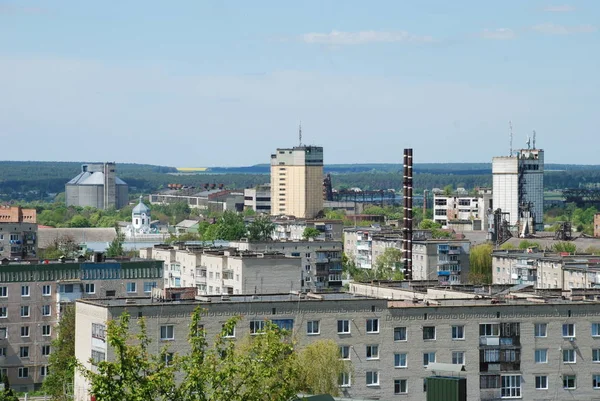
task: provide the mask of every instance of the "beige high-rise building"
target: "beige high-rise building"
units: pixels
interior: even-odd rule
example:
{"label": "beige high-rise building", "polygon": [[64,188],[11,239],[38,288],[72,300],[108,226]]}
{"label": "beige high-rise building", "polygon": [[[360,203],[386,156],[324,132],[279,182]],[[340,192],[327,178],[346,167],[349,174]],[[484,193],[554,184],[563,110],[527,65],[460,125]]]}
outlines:
{"label": "beige high-rise building", "polygon": [[323,208],[323,148],[315,146],[301,146],[297,147],[277,149],[276,153],[271,155],[271,215],[292,215],[298,218],[314,218]]}

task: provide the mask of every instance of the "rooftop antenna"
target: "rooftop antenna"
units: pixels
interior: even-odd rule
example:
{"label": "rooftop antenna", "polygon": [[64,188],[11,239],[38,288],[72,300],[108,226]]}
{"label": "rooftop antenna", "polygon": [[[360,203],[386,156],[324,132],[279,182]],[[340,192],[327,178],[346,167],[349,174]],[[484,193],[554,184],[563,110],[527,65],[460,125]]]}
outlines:
{"label": "rooftop antenna", "polygon": [[536,149],[536,132],[537,131],[533,130],[533,149]]}
{"label": "rooftop antenna", "polygon": [[301,122],[300,120],[299,129],[299,145],[301,148],[302,144],[302,131]]}
{"label": "rooftop antenna", "polygon": [[530,148],[531,150],[531,137],[527,136],[527,140],[526,143],[528,151]]}
{"label": "rooftop antenna", "polygon": [[509,131],[510,145],[509,156],[512,156],[513,154],[513,136],[512,121],[509,121]]}

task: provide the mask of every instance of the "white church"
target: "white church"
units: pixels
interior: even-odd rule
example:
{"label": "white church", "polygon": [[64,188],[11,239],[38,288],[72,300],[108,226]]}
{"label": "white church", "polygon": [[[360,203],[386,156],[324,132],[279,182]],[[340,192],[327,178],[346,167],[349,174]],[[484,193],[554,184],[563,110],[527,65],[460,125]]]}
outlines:
{"label": "white church", "polygon": [[138,204],[132,209],[132,222],[125,230],[126,239],[131,239],[136,238],[148,240],[158,239],[162,239],[165,235],[151,226],[151,210],[142,200],[142,196],[140,196]]}

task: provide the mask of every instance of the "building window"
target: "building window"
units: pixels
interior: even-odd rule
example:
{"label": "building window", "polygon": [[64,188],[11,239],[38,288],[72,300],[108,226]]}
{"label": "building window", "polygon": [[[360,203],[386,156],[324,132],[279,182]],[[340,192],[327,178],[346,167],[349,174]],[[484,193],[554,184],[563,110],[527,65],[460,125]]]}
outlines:
{"label": "building window", "polygon": [[509,375],[507,376],[502,376],[501,379],[502,384],[501,387],[501,398],[521,398],[521,375]]}
{"label": "building window", "polygon": [[378,319],[376,318],[372,318],[374,319],[367,319],[366,322],[366,332],[369,333],[378,333],[379,331]]}
{"label": "building window", "polygon": [[134,282],[128,282],[126,286],[126,289],[128,293],[135,293],[136,291],[136,283]]}
{"label": "building window", "polygon": [[600,323],[592,323],[591,329],[592,335],[593,337],[597,337],[600,336]]}
{"label": "building window", "polygon": [[21,326],[21,337],[29,337],[29,326]]}
{"label": "building window", "polygon": [[575,328],[575,324],[571,323],[569,324],[563,324],[562,327],[562,336],[565,337],[575,337],[575,332],[576,334]]}
{"label": "building window", "polygon": [[542,337],[546,337],[547,335],[547,323],[536,323],[534,326],[534,336],[539,338]]}
{"label": "building window", "polygon": [[30,307],[27,305],[23,305],[25,306],[21,306],[21,317],[29,317],[30,315]]}
{"label": "building window", "polygon": [[144,282],[144,293],[148,293],[152,292],[152,289],[156,287],[157,283],[155,282]]}
{"label": "building window", "polygon": [[348,320],[338,320],[337,323],[337,330],[338,334],[349,334],[350,332],[350,321]]}
{"label": "building window", "polygon": [[258,334],[264,332],[265,325],[265,321],[263,320],[253,320],[255,321],[250,321],[250,334],[255,335],[253,334]]}
{"label": "building window", "polygon": [[50,316],[51,314],[51,305],[43,305],[42,308],[42,315],[45,316]]}
{"label": "building window", "polygon": [[455,340],[461,340],[465,339],[464,326],[452,326],[452,339]]}
{"label": "building window", "polygon": [[29,347],[27,346],[22,346],[21,345],[19,354],[20,358],[29,358]]}
{"label": "building window", "polygon": [[105,338],[105,329],[106,329],[104,325],[96,323],[92,323],[92,337],[95,338],[104,340]]}
{"label": "building window", "polygon": [[340,359],[344,359],[346,360],[350,359],[350,346],[344,345],[343,345],[339,347],[340,351]]}
{"label": "building window", "polygon": [[7,353],[7,348],[5,347],[1,347],[0,350],[0,357],[6,357]]}
{"label": "building window", "polygon": [[566,389],[575,389],[576,387],[576,376],[574,375],[564,375],[563,378],[563,388]]}
{"label": "building window", "polygon": [[0,297],[2,298],[6,298],[8,295],[7,291],[7,287],[5,286],[1,286],[0,289]]}
{"label": "building window", "polygon": [[65,293],[72,293],[74,292],[74,288],[73,284],[67,284],[63,285],[60,285],[60,292]]}
{"label": "building window", "polygon": [[592,362],[596,362],[596,363],[600,362],[600,349],[592,349]]}
{"label": "building window", "polygon": [[379,376],[377,371],[367,371],[366,374],[366,385],[369,386],[378,386],[379,384]]}
{"label": "building window", "polygon": [[548,350],[546,349],[536,349],[535,352],[535,363],[547,363],[548,361]]}
{"label": "building window", "polygon": [[98,365],[100,362],[105,361],[106,357],[105,352],[96,350],[92,350],[91,353],[92,364],[94,365]]}
{"label": "building window", "polygon": [[480,389],[495,389],[500,388],[500,376],[496,375],[483,375],[485,376],[480,376]]}
{"label": "building window", "polygon": [[172,325],[165,325],[160,327],[160,339],[163,340],[174,340],[174,326]]}
{"label": "building window", "polygon": [[308,321],[307,324],[307,334],[310,335],[317,335],[320,333],[319,328],[319,321],[317,320],[313,321]]}
{"label": "building window", "polygon": [[423,353],[423,365],[428,367],[429,363],[435,363],[436,357],[436,356],[435,352],[426,352],[428,353]]}
{"label": "building window", "polygon": [[407,389],[407,380],[405,379],[395,379],[394,382],[394,394],[405,394],[408,392]]}
{"label": "building window", "polygon": [[436,336],[436,333],[435,326],[424,326],[423,329],[423,340],[435,340]]}
{"label": "building window", "polygon": [[351,380],[350,373],[349,373],[343,372],[345,373],[341,373],[339,377],[338,383],[340,387],[350,387],[351,385]]}
{"label": "building window", "polygon": [[28,285],[25,285],[21,286],[21,296],[24,297],[29,297],[30,295],[30,287]]}
{"label": "building window", "polygon": [[7,307],[0,307],[0,318],[7,318]]}
{"label": "building window", "polygon": [[465,355],[464,351],[453,351],[452,354],[452,364],[464,365],[465,363]]}
{"label": "building window", "polygon": [[41,366],[40,369],[40,376],[44,377],[47,376],[49,371],[48,370],[48,366]]}
{"label": "building window", "polygon": [[51,325],[43,325],[42,328],[42,336],[50,336],[51,334]]}
{"label": "building window", "polygon": [[28,378],[29,376],[29,368],[25,367],[21,367],[19,368],[18,369],[18,378]]}
{"label": "building window", "polygon": [[593,375],[593,388],[597,389],[600,388],[600,375]]}
{"label": "building window", "polygon": [[535,388],[539,390],[548,389],[548,377],[546,376],[535,376]]}
{"label": "building window", "polygon": [[394,356],[394,367],[397,368],[407,368],[407,354],[405,353],[395,353]]}
{"label": "building window", "polygon": [[42,344],[41,349],[42,356],[49,356],[51,351],[51,346],[49,345],[43,345]]}
{"label": "building window", "polygon": [[379,345],[367,345],[366,348],[366,357],[368,360],[371,359],[379,359],[378,346]]}
{"label": "building window", "polygon": [[85,286],[85,292],[88,294],[94,294],[95,292],[95,284],[93,283],[86,283]]}
{"label": "building window", "polygon": [[490,337],[499,336],[499,324],[480,324],[480,336],[485,336]]}
{"label": "building window", "polygon": [[222,337],[227,338],[234,338],[235,336],[235,326],[228,327],[224,324],[223,326],[222,324]]}
{"label": "building window", "polygon": [[563,352],[563,362],[566,363],[576,363],[576,353],[574,349],[565,349],[561,352]]}
{"label": "building window", "polygon": [[407,341],[407,328],[405,327],[395,327],[394,330],[394,341]]}

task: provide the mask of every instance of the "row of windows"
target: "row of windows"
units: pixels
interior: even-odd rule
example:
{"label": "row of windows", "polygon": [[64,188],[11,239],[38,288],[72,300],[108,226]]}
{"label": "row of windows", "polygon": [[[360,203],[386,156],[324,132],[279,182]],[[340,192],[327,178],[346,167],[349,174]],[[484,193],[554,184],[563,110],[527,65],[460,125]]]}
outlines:
{"label": "row of windows", "polygon": [[[22,358],[29,358],[30,352],[30,346],[21,346],[19,350],[19,357]],[[41,352],[42,356],[49,356],[51,351],[50,345],[42,345],[41,348]],[[6,347],[0,347],[0,357],[4,357],[8,356]]]}
{"label": "row of windows", "polygon": [[[577,350],[573,349],[564,349],[559,351],[562,355],[562,361],[565,363],[576,363],[577,359]],[[541,364],[544,363],[548,363],[548,349],[535,349],[534,355],[535,363]],[[592,362],[596,363],[600,363],[600,348],[592,349]]]}
{"label": "row of windows", "polygon": [[[408,353],[394,353],[393,357],[394,359],[394,368],[408,368]],[[365,356],[367,360],[378,360],[380,355],[379,352],[379,345],[375,344],[370,345],[366,345]],[[452,351],[451,364],[465,365],[465,351]],[[339,347],[340,353],[340,358],[346,360],[351,360],[351,347],[347,345],[342,345]],[[436,352],[425,352],[423,355],[423,366],[426,366],[430,363],[436,363]]]}
{"label": "row of windows", "polygon": [[[18,370],[18,378],[26,378],[30,377],[30,368],[26,367],[19,367]],[[49,373],[49,367],[45,365],[40,367],[40,376],[44,377],[48,375]],[[3,368],[1,372],[3,376],[8,374],[8,370]]]}
{"label": "row of windows", "polygon": [[[51,330],[52,326],[50,325],[42,325],[41,328],[42,336],[51,336]],[[28,326],[21,326],[20,329],[20,336],[23,337],[30,337],[30,327]],[[8,337],[8,329],[5,327],[0,327],[0,339],[7,339]]]}
{"label": "row of windows", "polygon": [[[522,379],[520,375],[508,375],[504,376],[480,376],[480,388],[484,389],[501,388],[501,396],[504,398],[514,398],[521,397],[522,385]],[[577,375],[573,374],[565,374],[561,376],[563,389],[573,390],[577,388]],[[547,375],[535,375],[535,390],[549,390],[549,381]],[[600,389],[600,374],[593,374],[591,378],[592,386],[595,389]]]}
{"label": "row of windows", "polygon": [[[30,317],[31,309],[32,308],[28,305],[22,305],[20,309],[20,317]],[[51,305],[42,305],[41,308],[42,316],[51,316]],[[8,318],[8,312],[7,307],[1,305],[0,310],[0,319],[3,318]]]}

